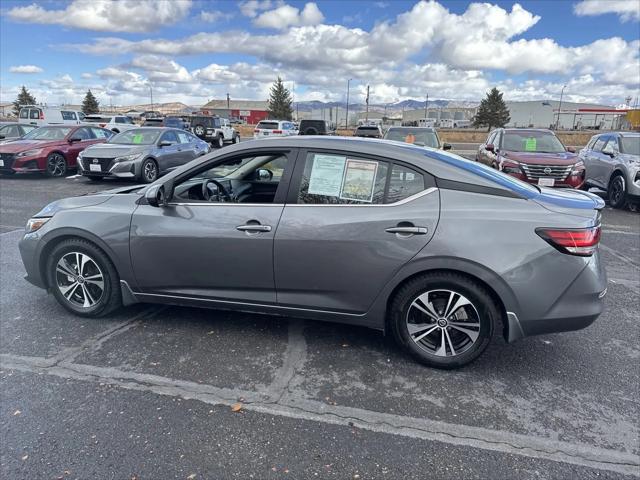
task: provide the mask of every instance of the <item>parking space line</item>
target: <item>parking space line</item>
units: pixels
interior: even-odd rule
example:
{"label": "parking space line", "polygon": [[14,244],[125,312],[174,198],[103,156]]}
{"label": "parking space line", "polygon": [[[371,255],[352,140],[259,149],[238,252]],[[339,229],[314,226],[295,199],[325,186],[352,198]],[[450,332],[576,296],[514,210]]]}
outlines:
{"label": "parking space line", "polygon": [[77,346],[65,348],[62,351],[50,358],[54,365],[63,362],[70,362],[84,352],[93,352],[99,350],[102,345],[113,338],[140,324],[143,319],[153,317],[168,307],[159,307],[154,307],[148,308],[134,316],[115,325],[89,338]]}
{"label": "parking space line", "polygon": [[31,373],[52,375],[61,378],[98,383],[107,383],[124,389],[151,392],[156,394],[195,400],[214,405],[232,405],[242,396],[245,400],[243,410],[270,415],[350,427],[376,432],[481,449],[496,452],[576,465],[625,474],[637,475],[640,464],[639,456],[632,453],[512,433],[504,431],[371,411],[365,409],[333,405],[306,398],[299,394],[287,393],[277,402],[268,401],[269,396],[259,392],[227,389],[154,375],[125,371],[117,369],[62,362],[56,365],[44,366],[47,360],[40,357],[22,357],[4,354],[0,356],[1,367]]}
{"label": "parking space line", "polygon": [[16,233],[19,232],[23,232],[24,230],[24,228],[18,228],[18,229],[7,232],[0,233],[0,236],[3,236]]}
{"label": "parking space line", "polygon": [[631,235],[636,236],[640,235],[639,233],[633,231],[625,230],[623,230],[603,229],[604,234],[605,233],[609,233],[627,235]]}
{"label": "parking space line", "polygon": [[599,244],[600,248],[611,254],[620,260],[636,268],[640,268],[640,264],[625,255],[620,253],[614,249],[605,245],[602,243]]}

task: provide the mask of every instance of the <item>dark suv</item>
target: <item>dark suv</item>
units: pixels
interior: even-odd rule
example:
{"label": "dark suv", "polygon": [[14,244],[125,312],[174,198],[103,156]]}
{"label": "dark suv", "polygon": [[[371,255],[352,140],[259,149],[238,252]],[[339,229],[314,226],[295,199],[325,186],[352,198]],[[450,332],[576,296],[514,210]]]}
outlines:
{"label": "dark suv", "polygon": [[299,135],[335,135],[335,130],[332,128],[330,123],[324,120],[301,120],[299,127]]}

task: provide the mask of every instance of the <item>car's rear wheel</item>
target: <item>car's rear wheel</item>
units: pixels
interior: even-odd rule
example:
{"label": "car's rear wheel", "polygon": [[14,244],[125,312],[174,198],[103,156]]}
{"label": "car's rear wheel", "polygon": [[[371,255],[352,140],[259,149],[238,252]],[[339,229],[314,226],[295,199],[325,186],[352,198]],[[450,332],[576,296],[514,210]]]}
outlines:
{"label": "car's rear wheel", "polygon": [[488,292],[478,283],[462,275],[445,272],[438,272],[417,277],[406,283],[397,293],[392,302],[390,309],[390,322],[395,339],[406,351],[423,364],[436,368],[449,369],[461,367],[475,360],[486,348],[490,342],[494,327],[499,317],[499,310]]}
{"label": "car's rear wheel", "polygon": [[122,305],[118,274],[108,257],[96,246],[92,243],[82,239],[70,239],[61,242],[53,248],[46,266],[49,287],[60,304],[69,311],[82,316],[95,317],[104,315],[114,310]]}
{"label": "car's rear wheel", "polygon": [[61,177],[65,175],[67,170],[67,166],[65,157],[59,153],[52,153],[47,157],[46,164],[45,174],[50,177]]}
{"label": "car's rear wheel", "polygon": [[625,207],[627,202],[627,192],[626,183],[623,175],[619,174],[613,177],[610,182],[608,190],[608,197],[610,206],[614,208],[621,209]]}
{"label": "car's rear wheel", "polygon": [[155,181],[158,177],[159,173],[158,171],[158,167],[156,163],[153,159],[146,159],[141,166],[141,180],[145,183],[151,183]]}

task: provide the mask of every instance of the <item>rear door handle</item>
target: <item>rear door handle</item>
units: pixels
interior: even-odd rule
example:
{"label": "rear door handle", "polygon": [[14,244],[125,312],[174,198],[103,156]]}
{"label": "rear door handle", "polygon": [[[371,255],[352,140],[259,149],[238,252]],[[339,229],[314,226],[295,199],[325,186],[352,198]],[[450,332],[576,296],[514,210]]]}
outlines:
{"label": "rear door handle", "polygon": [[425,227],[418,227],[412,226],[414,227],[405,226],[407,227],[391,227],[384,230],[389,233],[404,235],[423,235],[427,234],[428,229]]}
{"label": "rear door handle", "polygon": [[251,233],[270,232],[272,229],[272,227],[267,225],[253,224],[244,224],[246,225],[241,225],[236,227],[237,230],[246,232]]}

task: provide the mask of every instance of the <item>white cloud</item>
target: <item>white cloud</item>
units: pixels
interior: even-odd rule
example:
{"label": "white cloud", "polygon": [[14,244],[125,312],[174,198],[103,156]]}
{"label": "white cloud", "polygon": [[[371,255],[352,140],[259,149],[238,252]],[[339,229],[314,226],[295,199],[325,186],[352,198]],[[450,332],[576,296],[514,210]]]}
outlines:
{"label": "white cloud", "polygon": [[574,13],[579,16],[594,16],[611,13],[617,14],[622,21],[640,20],[640,3],[636,0],[583,0],[574,5]]}
{"label": "white cloud", "polygon": [[231,12],[226,12],[219,10],[221,11],[201,11],[199,17],[203,21],[209,23],[215,23],[222,20],[222,21],[231,19],[235,15]]}
{"label": "white cloud", "polygon": [[320,23],[324,20],[324,16],[315,2],[308,2],[302,10],[286,4],[272,10],[267,11],[261,14],[253,21],[254,25],[265,28],[270,28],[282,30],[292,26],[316,25]]}
{"label": "white cloud", "polygon": [[16,66],[12,66],[8,69],[11,73],[30,74],[36,74],[41,73],[44,71],[42,68],[35,65],[20,65]]}
{"label": "white cloud", "polygon": [[121,0],[117,1],[105,0],[75,0],[62,9],[46,9],[35,3],[27,6],[15,7],[9,10],[7,14],[10,19],[25,23],[56,24],[74,28],[98,31],[129,32],[143,32],[154,31],[165,25],[172,24],[185,17],[191,8],[191,0]]}
{"label": "white cloud", "polygon": [[240,3],[239,7],[242,14],[247,17],[253,18],[257,16],[259,12],[263,11],[268,10],[274,7],[283,5],[283,2],[280,0],[276,1],[272,0],[248,0]]}
{"label": "white cloud", "polygon": [[90,79],[94,77],[95,76],[91,73],[87,72],[81,74],[81,78],[86,79]]}

